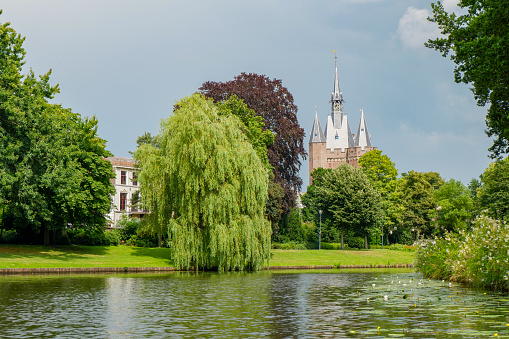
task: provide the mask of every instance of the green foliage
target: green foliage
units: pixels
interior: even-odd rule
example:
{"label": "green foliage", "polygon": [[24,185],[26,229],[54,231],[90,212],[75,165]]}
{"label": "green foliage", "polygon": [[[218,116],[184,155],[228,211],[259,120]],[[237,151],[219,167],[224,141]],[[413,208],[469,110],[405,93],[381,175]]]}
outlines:
{"label": "green foliage", "polygon": [[442,239],[437,239],[423,243],[417,253],[416,266],[418,270],[428,277],[438,279],[447,279],[487,288],[503,290],[509,290],[509,225],[487,217],[483,216],[476,219],[474,227],[470,230],[462,230],[458,233],[449,233]]}
{"label": "green foliage", "polygon": [[372,150],[360,157],[358,162],[360,167],[371,181],[376,189],[378,189],[382,196],[386,196],[390,190],[390,183],[396,180],[398,173],[395,165],[387,155],[382,155],[382,150]]}
{"label": "green foliage", "polygon": [[0,242],[0,243],[7,244],[16,244],[21,243],[22,239],[21,238],[16,230],[3,230],[1,235]]}
{"label": "green foliage", "polygon": [[482,175],[481,184],[477,191],[478,204],[480,209],[486,214],[491,217],[505,220],[509,220],[509,157],[490,164],[489,166]]}
{"label": "green foliage", "polygon": [[119,230],[108,230],[110,231],[105,231],[105,237],[108,244],[109,245],[116,246],[120,244],[120,234]]}
{"label": "green foliage", "polygon": [[218,115],[235,116],[239,118],[243,125],[243,130],[245,135],[256,152],[263,165],[267,168],[268,172],[272,172],[273,167],[269,162],[267,152],[267,148],[271,146],[274,142],[274,134],[269,130],[264,130],[265,124],[263,117],[255,115],[255,111],[251,109],[240,99],[234,94],[226,100],[221,101],[217,103],[218,111]]}
{"label": "green foliage", "polygon": [[281,243],[272,243],[272,247],[273,249],[292,250],[304,250],[308,249],[306,245],[306,244],[295,241],[287,241],[289,242]]}
{"label": "green foliage", "polygon": [[127,241],[132,237],[137,234],[138,229],[140,224],[140,219],[136,218],[132,218],[127,215],[123,215],[116,224],[120,229],[118,230],[120,239],[122,241]]}
{"label": "green foliage", "polygon": [[284,243],[295,242],[305,244],[309,244],[310,247],[312,247],[314,243],[318,243],[318,230],[313,223],[307,222],[302,222],[302,211],[298,208],[294,208],[289,215],[284,217],[285,224],[282,232],[277,237],[276,241]]}
{"label": "green foliage", "polygon": [[[396,193],[401,202],[403,209],[401,217],[402,221],[401,226],[408,230],[415,229],[420,234],[428,237],[432,235],[435,225],[432,219],[436,217],[436,203],[434,197],[434,187],[439,187],[443,180],[439,177],[437,173],[426,173],[410,171],[398,182]],[[397,228],[401,231],[400,227]]]}
{"label": "green foliage", "polygon": [[443,5],[439,2],[432,4],[433,16],[430,20],[438,24],[444,36],[433,40],[429,40],[426,46],[441,52],[445,58],[450,52],[450,58],[456,65],[454,72],[455,81],[459,83],[472,84],[471,89],[479,106],[489,105],[486,120],[488,136],[495,137],[492,147],[493,157],[498,157],[509,151],[509,121],[507,113],[509,106],[509,79],[507,61],[509,57],[509,6],[508,1],[492,0],[460,0],[458,6],[464,9],[462,15],[450,14],[445,11]]}
{"label": "green foliage", "polygon": [[321,244],[321,248],[325,250],[341,250],[341,243],[323,242]]}
{"label": "green foliage", "polygon": [[225,270],[260,269],[270,252],[270,223],[265,219],[264,210],[267,195],[268,177],[266,170],[244,133],[242,124],[237,117],[221,115],[215,104],[201,95],[196,94],[178,101],[173,115],[162,123],[161,131],[158,137],[160,148],[147,144],[139,147],[135,153],[140,168],[139,179],[143,200],[161,227],[168,227],[171,247],[174,251],[175,266],[179,268],[194,267]]}
{"label": "green foliage", "polygon": [[48,102],[58,91],[58,86],[51,86],[49,82],[50,72],[38,77],[31,71],[25,76],[21,75],[21,68],[25,52],[22,46],[24,39],[5,23],[0,28],[0,108],[0,203],[5,211],[2,222],[7,229],[16,229],[20,235],[32,237],[43,232],[45,244],[49,244],[50,232],[55,236],[71,223],[74,227],[91,228],[104,225],[105,220],[104,216],[109,210],[111,204],[110,194],[114,192],[110,180],[113,176],[111,165],[105,158],[111,154],[105,148],[105,141],[97,137],[97,122],[95,118],[83,119],[80,115],[62,107]]}
{"label": "green foliage", "polygon": [[389,250],[393,250],[409,252],[416,252],[417,248],[418,247],[399,244],[392,244],[387,247]]}
{"label": "green foliage", "polygon": [[71,244],[77,245],[94,246],[100,246],[111,245],[110,243],[111,237],[107,237],[104,231],[97,229],[70,229],[65,232],[68,234]]}
{"label": "green foliage", "polygon": [[454,231],[466,228],[471,220],[473,220],[474,203],[469,190],[459,181],[451,179],[443,185],[437,190],[434,191],[434,197],[436,204],[440,207],[437,213],[437,221],[440,233],[447,231]]}
{"label": "green foliage", "polygon": [[371,181],[373,185],[378,191],[381,197],[381,208],[383,216],[382,224],[392,228],[401,224],[404,209],[401,203],[401,194],[396,191],[398,184],[397,177],[398,173],[395,165],[387,155],[382,155],[382,151],[378,150],[373,150],[363,155],[359,160],[359,166]]}
{"label": "green foliage", "polygon": [[321,210],[323,210],[322,218],[326,218],[331,220],[331,224],[337,229],[342,231],[351,230],[362,236],[368,234],[369,229],[376,226],[381,213],[380,208],[380,195],[373,187],[370,181],[361,169],[355,168],[347,164],[344,164],[333,170],[325,172],[320,182],[316,184],[316,199]]}
{"label": "green foliage", "polygon": [[330,169],[317,168],[311,173],[312,183],[308,187],[306,193],[302,196],[301,201],[304,206],[303,211],[303,219],[307,221],[314,221],[317,225],[319,222],[319,213],[320,207],[318,199],[316,193],[316,187],[321,185],[323,181],[323,177]]}
{"label": "green foliage", "polygon": [[232,80],[225,82],[206,82],[199,88],[200,92],[211,98],[216,102],[220,102],[234,95],[238,96],[243,102],[259,116],[263,117],[265,128],[273,133],[274,141],[267,149],[268,160],[273,168],[273,180],[283,189],[284,195],[281,207],[284,214],[288,214],[295,204],[296,195],[300,190],[302,183],[299,173],[301,158],[305,158],[307,154],[304,148],[304,131],[300,126],[297,117],[297,107],[294,103],[292,94],[282,85],[282,81],[278,79],[271,79],[264,75],[242,73]]}
{"label": "green foliage", "polygon": [[356,236],[352,236],[354,237],[348,237],[346,238],[346,242],[348,246],[348,248],[355,249],[364,249],[365,247],[365,239],[362,237]]}

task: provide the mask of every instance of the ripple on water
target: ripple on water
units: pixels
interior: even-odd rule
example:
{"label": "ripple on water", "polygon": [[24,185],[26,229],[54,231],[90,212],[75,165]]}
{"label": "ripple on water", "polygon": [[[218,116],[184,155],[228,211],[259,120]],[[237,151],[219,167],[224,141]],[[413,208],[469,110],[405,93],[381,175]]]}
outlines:
{"label": "ripple on water", "polygon": [[408,336],[416,338],[442,337],[474,337],[487,334],[509,335],[509,298],[505,295],[477,290],[421,278],[419,274],[376,270],[368,272],[347,271],[323,273],[260,272],[256,273],[186,273],[127,275],[19,276],[0,277],[0,337],[18,338],[25,337],[49,338],[54,337],[77,338],[180,337],[373,337]]}

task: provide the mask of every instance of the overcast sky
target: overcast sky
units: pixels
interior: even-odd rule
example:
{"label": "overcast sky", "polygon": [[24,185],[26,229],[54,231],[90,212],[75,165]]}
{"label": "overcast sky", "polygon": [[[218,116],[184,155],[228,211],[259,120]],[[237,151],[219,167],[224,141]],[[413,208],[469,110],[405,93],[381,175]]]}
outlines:
{"label": "overcast sky", "polygon": [[[16,31],[26,37],[24,46],[27,52],[25,72],[31,67],[38,75],[52,69],[52,83],[60,85],[61,92],[53,101],[85,116],[96,116],[99,121],[99,135],[108,141],[107,148],[116,156],[128,156],[135,148],[135,139],[146,131],[157,135],[161,119],[169,117],[175,100],[192,94],[206,81],[228,81],[242,72],[263,74],[281,80],[293,95],[298,108],[298,119],[306,134],[305,144],[307,149],[316,105],[323,129],[330,109],[329,101],[334,79],[334,49],[338,54],[340,84],[352,131],[356,132],[360,114],[359,109],[363,107],[373,144],[390,157],[400,173],[412,170],[438,172],[446,179],[454,178],[466,184],[481,174],[490,162],[487,151],[492,141],[484,134],[486,109],[477,107],[468,85],[453,83],[453,62],[422,46],[427,39],[438,35],[438,29],[425,20],[430,14],[430,2],[426,0],[337,0],[306,1],[296,0],[218,1],[44,0],[2,0],[0,22],[9,22]],[[308,160],[303,160],[301,171],[304,192],[308,183]],[[444,0],[446,8],[454,11],[456,0]]]}

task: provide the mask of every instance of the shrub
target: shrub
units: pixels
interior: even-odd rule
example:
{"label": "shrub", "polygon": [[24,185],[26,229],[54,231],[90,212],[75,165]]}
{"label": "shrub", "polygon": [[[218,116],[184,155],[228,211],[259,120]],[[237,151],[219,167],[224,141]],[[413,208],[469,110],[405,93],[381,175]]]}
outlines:
{"label": "shrub", "polygon": [[364,238],[360,237],[356,236],[358,237],[350,237],[346,239],[345,238],[347,245],[348,243],[348,247],[354,249],[364,249],[365,247],[365,242]]}
{"label": "shrub", "polygon": [[132,218],[127,215],[123,215],[117,223],[117,226],[120,227],[119,232],[119,236],[121,241],[125,241],[127,242],[132,236],[136,235],[140,224],[140,219],[136,218]]}
{"label": "shrub", "polygon": [[321,248],[323,249],[330,250],[341,250],[341,243],[334,243],[322,242],[321,244]]}
{"label": "shrub", "polygon": [[111,231],[106,231],[105,234],[106,239],[109,243],[109,245],[113,245],[114,246],[119,245],[120,241],[120,234],[119,230],[109,230]]}
{"label": "shrub", "polygon": [[16,230],[2,230],[2,235],[1,239],[0,239],[2,243],[9,244],[21,243],[21,238],[19,234],[18,234]]}
{"label": "shrub", "polygon": [[282,243],[272,243],[272,248],[274,249],[293,250],[303,250],[307,249],[306,244],[301,243],[294,241],[288,241],[290,242]]}
{"label": "shrub", "polygon": [[105,234],[102,230],[98,229],[84,230],[86,229],[71,229],[66,231],[68,235],[71,243],[76,245],[97,246],[102,246],[109,245],[109,242]]}
{"label": "shrub", "polygon": [[412,246],[400,244],[392,244],[388,246],[383,247],[390,250],[395,250],[409,252],[414,252],[418,249],[417,248],[416,246]]}
{"label": "shrub", "polygon": [[458,234],[449,233],[443,238],[421,243],[421,248],[417,251],[416,266],[425,276],[440,279],[446,279],[499,290],[509,290],[509,225],[487,217],[483,216],[476,219],[474,227],[469,231],[462,231]]}

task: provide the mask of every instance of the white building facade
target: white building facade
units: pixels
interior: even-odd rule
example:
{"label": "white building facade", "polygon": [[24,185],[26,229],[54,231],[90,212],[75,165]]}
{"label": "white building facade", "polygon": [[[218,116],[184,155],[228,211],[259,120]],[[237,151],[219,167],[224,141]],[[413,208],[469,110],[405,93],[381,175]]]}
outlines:
{"label": "white building facade", "polygon": [[107,158],[111,163],[115,174],[115,178],[111,179],[115,189],[115,193],[112,197],[112,203],[111,210],[107,216],[109,227],[114,227],[123,214],[141,217],[148,212],[140,210],[134,203],[138,194],[139,188],[133,159],[125,157],[114,157],[116,156]]}

